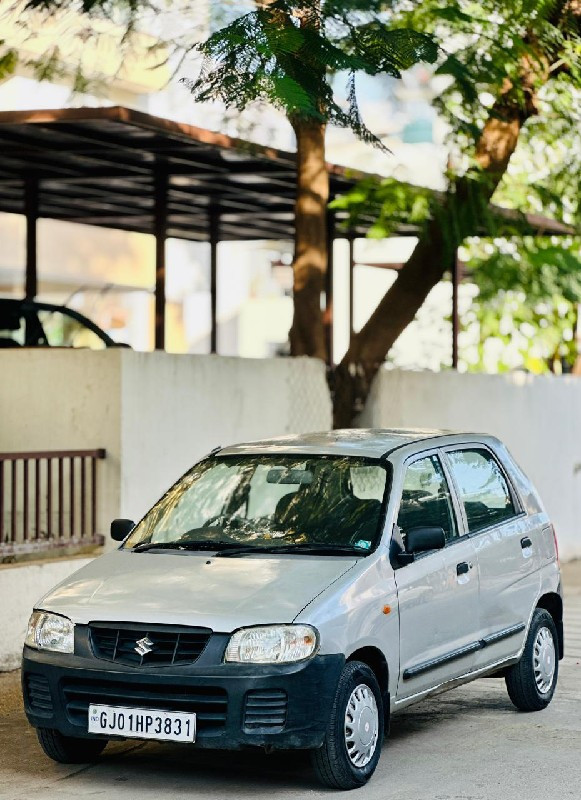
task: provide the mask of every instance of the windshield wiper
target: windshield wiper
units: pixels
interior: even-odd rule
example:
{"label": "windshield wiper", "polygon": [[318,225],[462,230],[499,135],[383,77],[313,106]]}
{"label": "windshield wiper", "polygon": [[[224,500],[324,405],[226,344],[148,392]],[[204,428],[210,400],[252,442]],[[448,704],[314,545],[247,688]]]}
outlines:
{"label": "windshield wiper", "polygon": [[366,555],[370,552],[364,548],[354,545],[345,545],[318,543],[297,543],[297,544],[253,546],[251,545],[239,546],[217,553],[217,556],[224,557],[250,555],[255,553],[260,554],[272,554],[281,553],[285,554],[304,553],[326,555]]}
{"label": "windshield wiper", "polygon": [[131,548],[131,552],[146,552],[150,550],[171,550],[194,551],[214,550],[219,551],[229,548],[239,549],[238,543],[207,540],[193,541],[176,541],[168,542],[147,542],[139,544]]}

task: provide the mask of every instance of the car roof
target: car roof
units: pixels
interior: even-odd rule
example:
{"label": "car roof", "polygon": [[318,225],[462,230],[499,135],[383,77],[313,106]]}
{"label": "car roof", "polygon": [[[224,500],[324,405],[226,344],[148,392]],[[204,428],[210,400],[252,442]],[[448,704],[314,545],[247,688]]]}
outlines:
{"label": "car roof", "polygon": [[449,431],[440,429],[394,429],[345,429],[312,433],[289,435],[258,441],[239,444],[220,449],[217,455],[222,456],[249,454],[266,454],[270,453],[347,455],[363,457],[378,458],[385,455],[391,451],[411,445],[420,445],[427,440],[443,439],[436,444],[452,444],[466,438],[484,441],[493,437]]}

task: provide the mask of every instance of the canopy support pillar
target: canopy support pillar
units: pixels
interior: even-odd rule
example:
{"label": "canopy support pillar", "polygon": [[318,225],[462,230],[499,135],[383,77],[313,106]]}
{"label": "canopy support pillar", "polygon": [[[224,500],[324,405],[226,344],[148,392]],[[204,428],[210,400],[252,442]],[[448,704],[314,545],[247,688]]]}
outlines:
{"label": "canopy support pillar", "polygon": [[333,211],[327,210],[327,267],[325,277],[325,308],[324,319],[326,339],[327,363],[332,367],[334,363],[333,352],[333,293],[334,251],[335,227],[335,217]]}
{"label": "canopy support pillar", "polygon": [[167,201],[168,189],[168,175],[166,170],[157,168],[154,175],[154,223],[155,245],[155,321],[154,344],[156,350],[165,350],[166,295],[166,250],[168,205]]}
{"label": "canopy support pillar", "polygon": [[24,191],[24,202],[26,222],[26,252],[25,275],[25,295],[27,299],[34,299],[38,292],[38,281],[37,258],[38,253],[37,236],[37,227],[39,207],[39,183],[37,177],[30,177],[26,179]]}
{"label": "canopy support pillar", "polygon": [[349,287],[348,291],[349,297],[349,344],[351,345],[354,335],[354,274],[355,262],[354,251],[355,239],[354,235],[350,235],[348,240],[349,248]]}
{"label": "canopy support pillar", "polygon": [[458,339],[460,322],[459,321],[459,283],[460,279],[459,272],[459,265],[458,250],[455,248],[452,263],[452,351],[452,369],[458,369],[459,354],[458,347]]}
{"label": "canopy support pillar", "polygon": [[217,280],[218,258],[218,247],[220,240],[220,214],[218,208],[212,207],[209,212],[209,232],[210,254],[210,287],[211,321],[210,350],[211,354],[217,354]]}

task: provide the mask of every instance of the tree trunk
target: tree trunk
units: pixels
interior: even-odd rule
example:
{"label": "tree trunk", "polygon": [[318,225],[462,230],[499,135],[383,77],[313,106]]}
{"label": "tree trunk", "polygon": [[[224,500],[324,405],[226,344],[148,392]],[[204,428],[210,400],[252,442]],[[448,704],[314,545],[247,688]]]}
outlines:
{"label": "tree trunk", "polygon": [[441,240],[441,227],[437,222],[431,222],[428,231],[422,236],[408,261],[398,274],[396,279],[360,332],[354,335],[347,352],[335,371],[334,380],[334,428],[350,427],[355,416],[362,411],[375,375],[383,363],[388,350],[415,316],[431,289],[439,282],[448,265],[439,260],[439,250],[444,250]]}
{"label": "tree trunk", "polygon": [[313,120],[296,119],[292,121],[297,143],[297,177],[295,215],[295,249],[293,266],[294,278],[294,313],[290,336],[291,352],[292,356],[305,355],[326,359],[326,346],[321,304],[321,299],[327,266],[327,240],[326,213],[329,196],[329,179],[325,158],[325,125]]}
{"label": "tree trunk", "polygon": [[[413,319],[429,293],[450,267],[457,248],[467,235],[477,233],[467,227],[468,219],[463,223],[463,209],[476,182],[459,179],[450,189],[443,207],[436,217],[429,222],[410,258],[398,274],[396,279],[360,332],[354,336],[346,354],[336,369],[334,380],[334,428],[348,427],[363,408],[373,380],[394,342]],[[476,158],[487,179],[476,184],[484,202],[489,201],[504,173],[517,144],[522,125],[535,111],[533,100],[525,106],[508,100],[506,96],[512,87],[507,86],[496,104],[482,131],[476,150]]]}
{"label": "tree trunk", "polygon": [[[329,198],[329,180],[325,156],[325,124],[313,118],[305,118],[297,116],[288,117],[296,137],[297,156],[294,257],[293,262],[293,319],[289,335],[291,355],[316,357],[325,361],[327,356],[326,340],[321,305],[321,295],[324,289],[327,264],[327,220],[326,215]],[[298,19],[300,26],[320,26],[320,1],[306,8],[297,7],[292,16]],[[272,12],[282,24],[292,27],[294,23],[287,13],[275,7]],[[275,0],[255,0],[256,7],[270,8]]]}

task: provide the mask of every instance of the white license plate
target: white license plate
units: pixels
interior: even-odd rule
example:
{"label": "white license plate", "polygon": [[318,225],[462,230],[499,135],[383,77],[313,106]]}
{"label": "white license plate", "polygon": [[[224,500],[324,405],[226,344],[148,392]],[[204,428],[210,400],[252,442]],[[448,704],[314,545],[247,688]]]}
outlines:
{"label": "white license plate", "polygon": [[133,708],[94,704],[89,704],[88,732],[105,735],[185,742],[194,742],[196,735],[196,714],[188,712],[176,712],[137,708]]}

